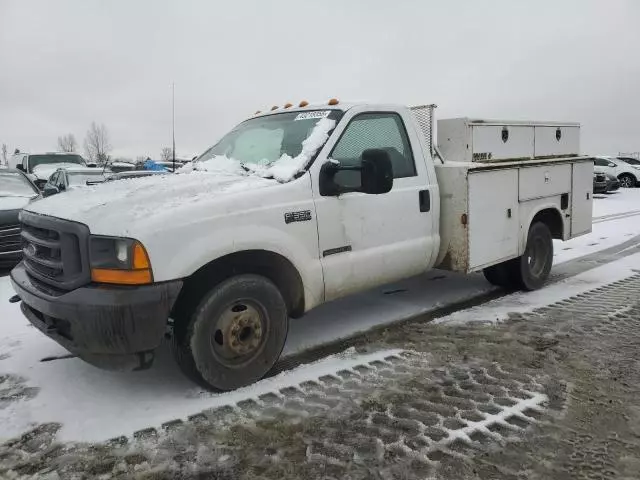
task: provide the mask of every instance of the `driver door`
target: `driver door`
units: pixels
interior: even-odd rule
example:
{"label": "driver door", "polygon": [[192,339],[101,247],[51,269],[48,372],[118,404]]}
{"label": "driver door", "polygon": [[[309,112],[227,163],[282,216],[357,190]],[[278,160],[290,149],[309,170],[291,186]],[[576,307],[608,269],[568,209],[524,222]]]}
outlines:
{"label": "driver door", "polygon": [[[431,265],[433,252],[437,240],[434,236],[434,218],[430,210],[430,188],[428,175],[419,140],[407,113],[392,111],[368,111],[366,107],[354,112],[349,110],[342,120],[343,130],[334,132],[335,143],[326,147],[315,162],[312,176],[318,228],[320,254],[324,277],[326,301],[423,272]],[[370,195],[359,192],[344,193],[338,196],[320,196],[319,191],[319,168],[328,160],[337,161],[344,165],[357,166],[361,161],[362,151],[371,148],[381,148],[389,151],[394,171],[394,183],[391,191],[385,194]],[[336,183],[348,187],[359,187],[360,175],[358,171],[339,171],[335,176]],[[437,187],[432,191],[437,194]]]}

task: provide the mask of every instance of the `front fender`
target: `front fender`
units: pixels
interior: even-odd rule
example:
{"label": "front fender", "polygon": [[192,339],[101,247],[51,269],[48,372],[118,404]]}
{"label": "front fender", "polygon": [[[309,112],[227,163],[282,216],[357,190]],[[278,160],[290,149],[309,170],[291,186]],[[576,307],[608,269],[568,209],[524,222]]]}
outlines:
{"label": "front fender", "polygon": [[[302,280],[305,292],[305,305],[307,310],[322,303],[324,295],[324,287],[322,269],[317,251],[317,235],[315,239],[315,246],[306,244],[301,237],[289,234],[282,230],[264,225],[257,226],[230,226],[226,228],[216,229],[214,234],[207,232],[194,233],[182,242],[183,248],[175,249],[175,243],[167,239],[150,239],[145,244],[150,257],[155,281],[166,281],[179,278],[187,278],[203,266],[217,259],[233,253],[250,250],[266,250],[280,255],[289,260],[298,271]],[[162,258],[163,252],[172,251],[170,257]]]}

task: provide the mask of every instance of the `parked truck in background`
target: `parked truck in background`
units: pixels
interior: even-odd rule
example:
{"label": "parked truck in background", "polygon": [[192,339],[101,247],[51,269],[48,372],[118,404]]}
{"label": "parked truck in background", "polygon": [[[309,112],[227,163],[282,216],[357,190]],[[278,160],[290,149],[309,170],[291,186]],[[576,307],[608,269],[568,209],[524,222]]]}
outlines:
{"label": "parked truck in background", "polygon": [[290,317],[296,319],[325,302],[438,267],[466,273],[482,271],[492,284],[531,290],[542,287],[553,264],[553,238],[566,240],[591,231],[593,161],[579,156],[579,127],[575,124],[522,123],[457,120],[440,124],[436,146],[432,106],[410,108],[394,105],[330,103],[326,105],[290,105],[248,118],[179,174],[105,183],[83,191],[54,196],[28,206],[21,214],[24,260],[10,274],[25,316],[41,331],[87,361],[103,368],[147,368],[169,327],[177,361],[188,376],[209,388],[228,391],[264,377],[278,359],[286,341]]}
{"label": "parked truck in background", "polygon": [[18,169],[27,175],[31,179],[41,191],[49,178],[58,168],[73,167],[85,167],[87,164],[83,157],[77,153],[69,152],[26,153],[17,152],[8,159],[8,167]]}

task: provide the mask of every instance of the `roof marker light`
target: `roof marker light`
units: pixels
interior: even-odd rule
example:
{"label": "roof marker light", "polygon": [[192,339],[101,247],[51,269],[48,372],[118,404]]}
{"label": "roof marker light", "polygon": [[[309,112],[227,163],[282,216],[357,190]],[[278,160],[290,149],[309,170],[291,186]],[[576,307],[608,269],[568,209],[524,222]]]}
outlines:
{"label": "roof marker light", "polygon": [[337,99],[333,98],[329,100],[328,105],[334,106],[332,105],[336,105],[340,102]]}
{"label": "roof marker light", "polygon": [[309,104],[310,103],[305,100],[304,100],[300,102],[299,107],[305,107],[309,105]]}

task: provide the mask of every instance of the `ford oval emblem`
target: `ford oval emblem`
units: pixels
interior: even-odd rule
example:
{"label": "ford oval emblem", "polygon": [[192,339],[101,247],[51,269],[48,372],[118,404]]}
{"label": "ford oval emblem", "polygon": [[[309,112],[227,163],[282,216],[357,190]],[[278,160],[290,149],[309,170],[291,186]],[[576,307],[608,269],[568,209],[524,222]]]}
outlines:
{"label": "ford oval emblem", "polygon": [[36,246],[34,244],[30,243],[29,243],[26,248],[27,253],[32,256],[35,256],[37,252]]}

